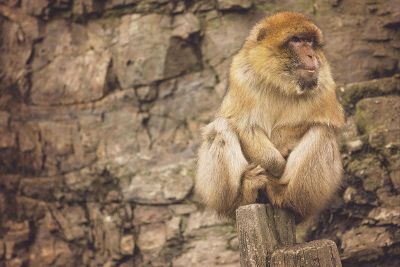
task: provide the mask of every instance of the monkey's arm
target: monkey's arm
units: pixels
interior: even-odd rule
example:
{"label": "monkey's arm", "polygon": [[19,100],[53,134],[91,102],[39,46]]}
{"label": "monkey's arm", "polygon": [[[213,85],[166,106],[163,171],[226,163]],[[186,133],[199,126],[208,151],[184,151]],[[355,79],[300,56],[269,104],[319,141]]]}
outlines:
{"label": "monkey's arm", "polygon": [[333,128],[323,125],[313,127],[305,134],[300,142],[291,153],[288,158],[287,164],[281,179],[276,181],[272,180],[268,180],[267,192],[271,202],[278,206],[283,206],[291,208],[303,217],[318,213],[327,203],[338,187],[341,181],[342,167],[340,155]]}
{"label": "monkey's arm", "polygon": [[245,155],[248,157],[249,161],[258,164],[267,171],[275,177],[280,178],[283,173],[286,163],[286,161],[281,154],[274,145],[269,139],[266,134],[263,130],[257,127],[252,127],[251,129],[243,131],[239,131],[239,136]]}
{"label": "monkey's arm", "polygon": [[257,202],[256,201],[259,189],[264,188],[267,180],[261,167],[248,163],[243,154],[239,140],[235,132],[231,130],[226,120],[222,118],[218,118],[205,127],[203,133],[203,142],[200,148],[199,153],[198,168],[196,176],[196,183],[195,188],[196,194],[200,197],[202,202],[222,215],[232,216],[238,206]]}

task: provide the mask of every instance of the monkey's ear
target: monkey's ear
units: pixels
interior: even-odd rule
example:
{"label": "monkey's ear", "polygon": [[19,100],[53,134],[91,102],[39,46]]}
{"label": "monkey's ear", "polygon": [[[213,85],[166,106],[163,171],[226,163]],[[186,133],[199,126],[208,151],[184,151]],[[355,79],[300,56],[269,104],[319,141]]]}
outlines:
{"label": "monkey's ear", "polygon": [[258,33],[257,36],[257,42],[261,41],[265,39],[267,35],[267,29],[265,28],[261,28]]}

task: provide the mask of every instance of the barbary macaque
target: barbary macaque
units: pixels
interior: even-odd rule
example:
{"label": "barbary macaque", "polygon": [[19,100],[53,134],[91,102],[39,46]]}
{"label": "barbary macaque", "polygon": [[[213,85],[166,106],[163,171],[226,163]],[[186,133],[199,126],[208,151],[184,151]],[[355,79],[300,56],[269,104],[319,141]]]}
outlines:
{"label": "barbary macaque", "polygon": [[202,202],[222,215],[232,217],[239,206],[258,202],[263,197],[275,206],[289,208],[302,220],[321,211],[330,199],[341,182],[342,170],[341,158],[335,136],[344,123],[344,115],[335,93],[335,86],[328,63],[322,50],[323,38],[321,30],[307,17],[299,13],[283,12],[261,20],[251,31],[242,48],[232,60],[229,77],[229,87],[214,121],[207,125],[203,130],[203,142],[199,151],[198,167],[195,190]]}

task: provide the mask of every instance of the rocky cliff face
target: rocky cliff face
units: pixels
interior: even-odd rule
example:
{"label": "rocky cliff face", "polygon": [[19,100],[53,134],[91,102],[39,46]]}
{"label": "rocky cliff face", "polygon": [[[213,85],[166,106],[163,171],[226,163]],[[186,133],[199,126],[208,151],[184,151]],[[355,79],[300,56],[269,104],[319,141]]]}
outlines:
{"label": "rocky cliff face", "polygon": [[345,266],[400,266],[400,200],[399,153],[400,97],[399,57],[400,41],[400,7],[396,1],[291,1],[233,0],[198,1],[132,0],[0,0],[0,266],[239,266],[238,242],[233,226],[200,209],[192,197],[195,155],[199,139],[199,128],[211,119],[227,87],[227,71],[232,55],[238,50],[252,25],[261,17],[282,10],[300,11],[313,17],[325,32],[327,41],[326,50],[339,86],[338,90],[348,115],[348,122],[342,138],[343,158],[345,165],[345,183],[330,207],[317,221],[308,236],[312,238],[329,237],[338,243]]}

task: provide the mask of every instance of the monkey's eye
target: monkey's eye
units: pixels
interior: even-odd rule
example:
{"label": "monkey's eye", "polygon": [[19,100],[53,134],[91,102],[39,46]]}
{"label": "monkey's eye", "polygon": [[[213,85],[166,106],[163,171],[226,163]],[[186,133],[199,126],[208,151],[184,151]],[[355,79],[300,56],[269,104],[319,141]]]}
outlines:
{"label": "monkey's eye", "polygon": [[293,36],[290,41],[293,42],[297,42],[295,43],[301,42],[301,39],[299,37],[295,36]]}

